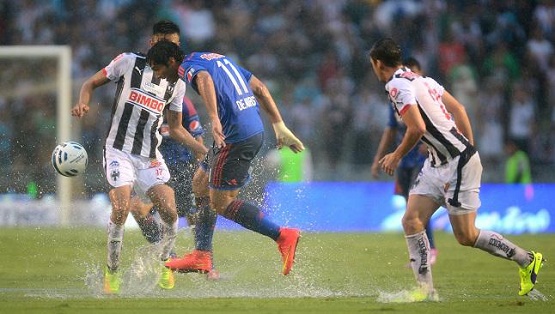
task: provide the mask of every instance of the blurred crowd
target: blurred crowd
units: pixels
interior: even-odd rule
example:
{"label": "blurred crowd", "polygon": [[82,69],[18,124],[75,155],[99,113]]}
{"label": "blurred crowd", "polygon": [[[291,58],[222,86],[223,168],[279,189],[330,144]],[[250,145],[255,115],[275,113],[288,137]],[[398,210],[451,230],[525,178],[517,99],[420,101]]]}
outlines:
{"label": "blurred crowd", "polygon": [[[229,55],[268,83],[282,111],[285,121],[312,150],[316,180],[371,180],[369,168],[382,131],[387,122],[388,106],[382,83],[378,82],[371,70],[367,53],[373,42],[384,36],[391,36],[401,43],[406,57],[413,56],[421,63],[426,74],[436,78],[465,105],[474,127],[475,139],[484,163],[484,181],[499,182],[503,180],[504,144],[508,139],[515,140],[530,157],[535,181],[554,181],[553,166],[555,156],[555,1],[545,0],[469,1],[423,0],[164,0],[22,0],[0,2],[0,45],[71,45],[72,51],[73,99],[77,98],[80,85],[84,79],[103,67],[122,51],[146,51],[152,24],[161,19],[170,19],[182,28],[182,44],[185,51],[209,50]],[[55,94],[32,93],[27,97],[3,96],[7,81],[14,83],[28,70],[27,80],[54,75],[55,66],[13,67],[3,72],[0,99],[0,151],[14,163],[10,169],[16,169],[23,158],[46,161],[36,172],[39,177],[49,166],[50,151],[55,146],[54,107]],[[108,123],[114,89],[104,87],[94,101],[93,111],[81,124],[82,139],[94,161],[101,162],[101,147]],[[191,91],[187,92],[196,102],[202,118],[203,106]],[[43,133],[50,133],[51,140],[36,141]],[[33,126],[25,127],[18,121],[34,121]]]}

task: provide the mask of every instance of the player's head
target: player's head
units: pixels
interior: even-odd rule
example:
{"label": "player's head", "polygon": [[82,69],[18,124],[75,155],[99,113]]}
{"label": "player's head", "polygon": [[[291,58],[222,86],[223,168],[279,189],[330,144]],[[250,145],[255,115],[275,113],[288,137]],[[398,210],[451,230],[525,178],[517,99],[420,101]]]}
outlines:
{"label": "player's head", "polygon": [[147,62],[154,72],[156,77],[172,81],[176,81],[178,79],[177,72],[180,65],[184,58],[184,53],[177,44],[166,40],[161,40],[154,44],[149,50],[147,54]]}
{"label": "player's head", "polygon": [[409,68],[414,72],[420,74],[422,74],[422,70],[421,65],[419,61],[413,57],[409,57],[403,61],[403,65],[404,65]]}
{"label": "player's head", "polygon": [[152,46],[159,41],[163,39],[174,43],[180,46],[180,31],[179,26],[172,22],[167,20],[161,20],[153,25],[151,38],[150,39],[150,46]]}
{"label": "player's head", "polygon": [[387,81],[391,75],[391,70],[399,67],[402,63],[401,55],[402,55],[400,46],[391,38],[383,38],[376,42],[372,47],[369,53],[369,57],[374,71],[380,81]]}

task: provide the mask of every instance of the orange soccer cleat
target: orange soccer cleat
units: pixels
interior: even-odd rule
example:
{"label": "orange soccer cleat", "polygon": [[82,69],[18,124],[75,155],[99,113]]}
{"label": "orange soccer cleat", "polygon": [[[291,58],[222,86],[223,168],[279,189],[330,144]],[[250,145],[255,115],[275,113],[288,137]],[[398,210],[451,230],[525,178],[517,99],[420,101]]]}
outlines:
{"label": "orange soccer cleat", "polygon": [[212,270],[212,253],[209,251],[205,251],[195,250],[190,253],[179,259],[171,259],[164,265],[174,271],[183,272],[192,272],[207,273]]}
{"label": "orange soccer cleat", "polygon": [[276,241],[278,245],[278,248],[282,256],[283,265],[282,270],[283,275],[288,275],[292,267],[294,262],[297,245],[300,238],[300,230],[291,228],[281,228],[279,237]]}

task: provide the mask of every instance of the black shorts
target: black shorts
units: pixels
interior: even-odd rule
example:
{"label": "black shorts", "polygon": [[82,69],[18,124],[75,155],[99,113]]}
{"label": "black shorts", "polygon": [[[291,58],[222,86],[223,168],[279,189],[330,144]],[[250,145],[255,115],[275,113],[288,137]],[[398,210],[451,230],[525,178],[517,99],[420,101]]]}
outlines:
{"label": "black shorts", "polygon": [[260,133],[240,142],[227,145],[221,149],[213,148],[212,153],[209,184],[211,188],[222,190],[233,190],[238,189],[247,184],[250,179],[252,170],[252,162],[262,147],[264,134]]}
{"label": "black shorts", "polygon": [[410,189],[414,183],[422,167],[423,166],[419,165],[414,167],[399,167],[396,169],[395,188],[394,194],[404,196],[402,197],[408,198],[409,193]]}

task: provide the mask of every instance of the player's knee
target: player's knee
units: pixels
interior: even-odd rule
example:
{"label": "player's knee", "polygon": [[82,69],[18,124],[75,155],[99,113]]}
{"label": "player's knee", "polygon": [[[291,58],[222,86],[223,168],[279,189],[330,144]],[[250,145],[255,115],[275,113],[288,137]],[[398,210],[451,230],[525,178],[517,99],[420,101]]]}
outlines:
{"label": "player's knee", "polygon": [[456,232],[455,237],[459,244],[463,245],[464,246],[468,246],[472,247],[474,244],[476,240],[474,236],[473,238],[471,235],[464,233],[457,233]]}
{"label": "player's knee", "polygon": [[423,224],[418,217],[411,216],[405,215],[402,219],[402,226],[406,233],[412,234],[421,231],[423,228]]}

